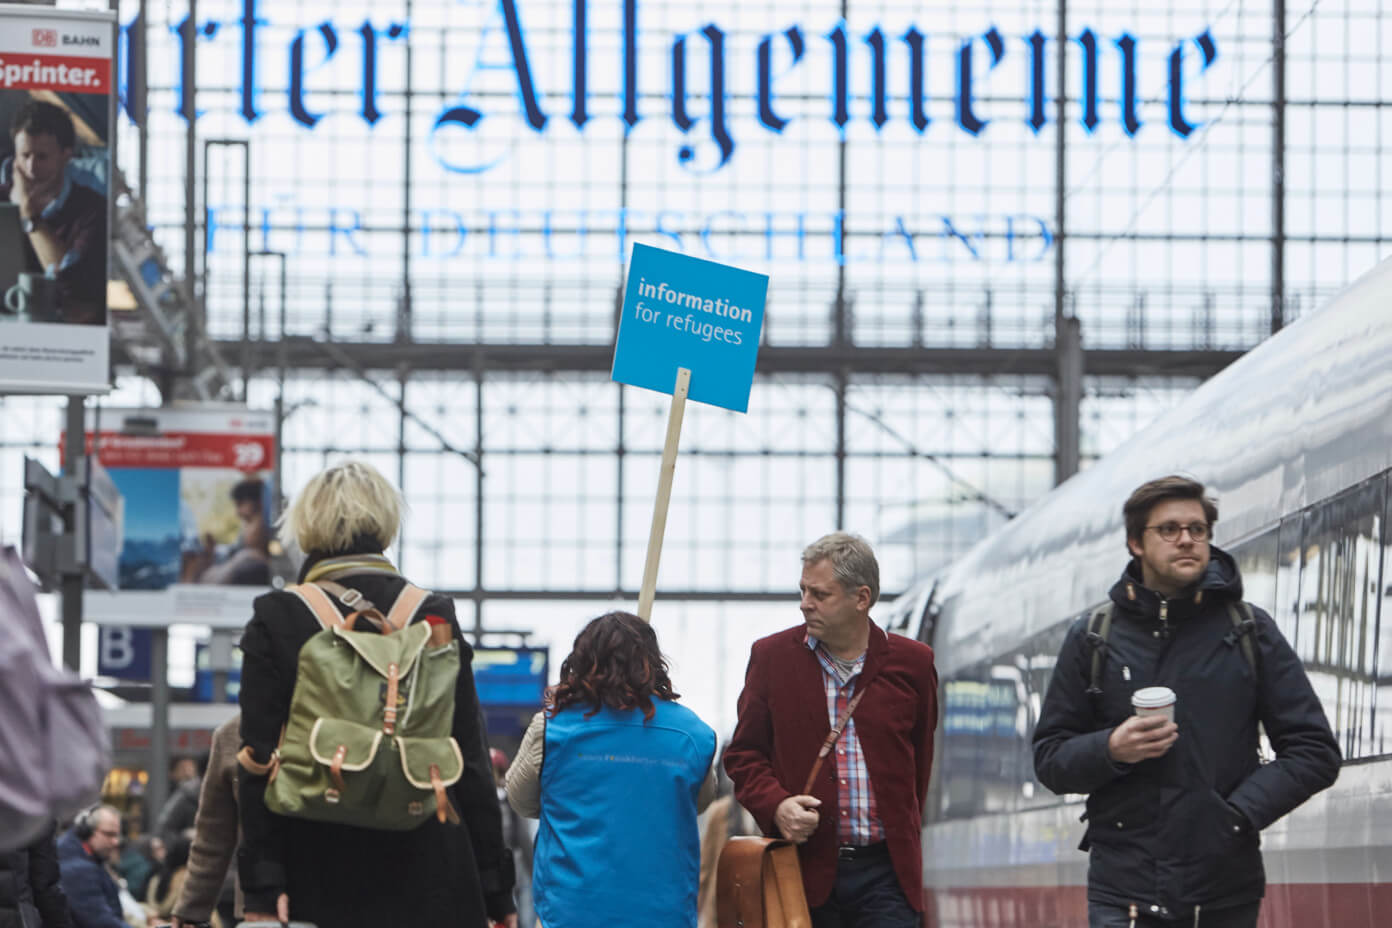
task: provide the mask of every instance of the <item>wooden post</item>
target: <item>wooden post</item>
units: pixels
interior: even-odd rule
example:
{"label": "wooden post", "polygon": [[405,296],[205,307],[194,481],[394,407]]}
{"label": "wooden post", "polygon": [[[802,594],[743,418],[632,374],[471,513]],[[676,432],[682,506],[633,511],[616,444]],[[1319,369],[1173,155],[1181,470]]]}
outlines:
{"label": "wooden post", "polygon": [[672,397],[659,481],[637,614],[646,621],[650,621],[658,573],[659,564],[676,464],[676,458],[685,404],[689,389],[691,370],[679,367]]}

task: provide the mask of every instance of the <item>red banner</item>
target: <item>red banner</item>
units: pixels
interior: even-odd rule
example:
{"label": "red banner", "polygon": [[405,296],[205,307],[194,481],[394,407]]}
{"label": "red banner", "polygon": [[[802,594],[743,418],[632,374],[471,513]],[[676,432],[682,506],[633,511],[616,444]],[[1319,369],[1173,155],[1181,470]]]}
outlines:
{"label": "red banner", "polygon": [[111,86],[111,64],[108,59],[24,53],[0,53],[0,90],[13,89],[46,90],[96,94],[108,94]]}
{"label": "red banner", "polygon": [[[99,459],[105,468],[171,468],[194,467],[229,468],[250,472],[268,470],[273,464],[273,441],[271,436],[171,432],[150,436],[102,432]],[[90,431],[87,435],[87,453],[92,454],[94,437]]]}

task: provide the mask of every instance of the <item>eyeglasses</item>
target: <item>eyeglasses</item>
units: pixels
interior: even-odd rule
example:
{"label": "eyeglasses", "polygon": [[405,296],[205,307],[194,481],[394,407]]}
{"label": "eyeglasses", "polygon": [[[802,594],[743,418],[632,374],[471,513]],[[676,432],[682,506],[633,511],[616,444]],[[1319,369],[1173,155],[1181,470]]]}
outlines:
{"label": "eyeglasses", "polygon": [[1158,525],[1146,526],[1146,530],[1153,530],[1163,541],[1171,543],[1178,541],[1182,532],[1187,532],[1193,542],[1201,543],[1206,541],[1210,538],[1211,527],[1208,523],[1196,521],[1188,524],[1182,524],[1171,520]]}

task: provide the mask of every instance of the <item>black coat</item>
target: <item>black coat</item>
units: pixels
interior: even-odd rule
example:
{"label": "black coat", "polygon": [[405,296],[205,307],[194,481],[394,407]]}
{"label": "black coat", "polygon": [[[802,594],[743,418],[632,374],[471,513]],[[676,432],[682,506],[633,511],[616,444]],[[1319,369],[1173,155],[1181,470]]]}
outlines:
{"label": "black coat", "polygon": [[53,831],[51,827],[43,836],[26,847],[0,854],[0,928],[72,928],[66,898],[59,884],[60,874]]}
{"label": "black coat", "polygon": [[[1087,616],[1075,622],[1066,637],[1043,704],[1034,737],[1035,770],[1040,782],[1056,793],[1088,793],[1084,850],[1090,848],[1088,897],[1091,902],[1127,906],[1134,903],[1170,918],[1187,917],[1195,905],[1216,909],[1256,901],[1264,895],[1265,879],[1259,848],[1259,831],[1335,781],[1341,757],[1323,710],[1295,653],[1267,614],[1254,608],[1258,680],[1239,647],[1226,605],[1241,599],[1241,580],[1233,558],[1215,547],[1207,571],[1195,587],[1166,601],[1140,583],[1139,566],[1133,562],[1110,592],[1114,608],[1099,696],[1089,695],[1092,650],[1087,643]],[[1111,730],[1131,714],[1130,696],[1137,688],[1164,685],[1176,691],[1179,739],[1164,756],[1131,765],[1111,761],[1106,749]],[[1263,766],[1258,756],[1258,721],[1264,726],[1277,757]]]}
{"label": "black coat", "polygon": [[[447,618],[462,649],[453,730],[465,761],[464,773],[448,791],[461,815],[462,825],[441,824],[433,816],[414,830],[398,832],[356,828],[283,817],[268,811],[264,801],[266,779],[239,768],[242,845],[237,855],[247,911],[274,913],[277,893],[288,892],[291,918],[313,922],[323,928],[379,928],[386,925],[483,927],[487,916],[499,919],[512,911],[512,858],[502,841],[501,824],[488,748],[471,668],[472,648],[463,640],[450,599],[432,595],[417,612],[417,622],[430,613]],[[262,763],[269,758],[288,715],[300,648],[321,628],[307,607],[291,593],[275,592],[259,597],[241,643],[244,657],[240,695],[242,740]],[[399,578],[367,574],[340,580],[386,610],[405,582]]]}

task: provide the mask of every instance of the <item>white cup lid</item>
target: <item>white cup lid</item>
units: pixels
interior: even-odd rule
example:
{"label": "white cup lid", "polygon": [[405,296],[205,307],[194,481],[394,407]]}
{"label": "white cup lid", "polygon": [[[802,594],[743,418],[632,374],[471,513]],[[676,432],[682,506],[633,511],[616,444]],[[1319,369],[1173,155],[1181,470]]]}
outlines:
{"label": "white cup lid", "polygon": [[1138,708],[1158,708],[1174,704],[1177,696],[1171,688],[1160,686],[1139,689],[1132,695],[1132,705]]}

